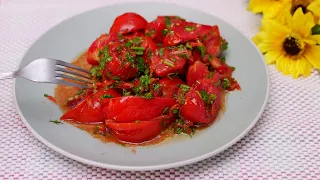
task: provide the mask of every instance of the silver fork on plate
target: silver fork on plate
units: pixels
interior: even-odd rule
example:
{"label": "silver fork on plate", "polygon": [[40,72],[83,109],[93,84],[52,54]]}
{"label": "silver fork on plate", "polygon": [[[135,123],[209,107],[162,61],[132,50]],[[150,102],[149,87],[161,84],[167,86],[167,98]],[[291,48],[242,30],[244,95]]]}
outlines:
{"label": "silver fork on plate", "polygon": [[91,76],[89,71],[85,70],[74,65],[69,63],[64,62],[60,60],[53,59],[47,58],[41,58],[33,61],[17,71],[5,73],[0,73],[0,79],[15,78],[21,77],[35,82],[46,83],[61,84],[69,86],[74,86],[82,88],[88,88],[92,81]]}

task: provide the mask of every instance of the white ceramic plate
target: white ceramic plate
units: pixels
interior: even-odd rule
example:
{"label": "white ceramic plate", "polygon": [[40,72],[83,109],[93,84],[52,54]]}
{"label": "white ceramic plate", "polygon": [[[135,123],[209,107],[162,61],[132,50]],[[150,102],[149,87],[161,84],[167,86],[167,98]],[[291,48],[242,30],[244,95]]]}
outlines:
{"label": "white ceramic plate", "polygon": [[174,138],[158,145],[146,147],[136,147],[136,154],[132,153],[130,148],[126,148],[112,143],[105,144],[93,138],[87,133],[67,124],[57,125],[50,123],[48,119],[57,119],[62,115],[57,106],[52,103],[43,103],[44,99],[43,94],[53,94],[55,85],[47,84],[39,84],[22,79],[16,79],[14,85],[14,97],[17,110],[29,130],[42,142],[54,150],[64,155],[80,162],[96,166],[120,170],[151,170],[171,168],[194,163],[212,156],[226,149],[239,140],[253,127],[263,112],[267,101],[269,89],[269,81],[266,66],[261,55],[251,41],[230,25],[214,16],[196,10],[169,4],[146,3],[126,4],[109,6],[83,13],[67,20],[52,28],[34,43],[23,58],[19,67],[22,67],[33,60],[42,57],[46,57],[64,60],[69,62],[86,49],[96,37],[103,33],[108,32],[113,20],[119,15],[126,12],[137,12],[148,20],[153,20],[158,15],[177,15],[194,22],[219,26],[222,35],[229,43],[227,62],[236,68],[234,75],[242,87],[242,91],[231,92],[228,96],[226,102],[226,111],[214,125],[198,133],[191,138]]}

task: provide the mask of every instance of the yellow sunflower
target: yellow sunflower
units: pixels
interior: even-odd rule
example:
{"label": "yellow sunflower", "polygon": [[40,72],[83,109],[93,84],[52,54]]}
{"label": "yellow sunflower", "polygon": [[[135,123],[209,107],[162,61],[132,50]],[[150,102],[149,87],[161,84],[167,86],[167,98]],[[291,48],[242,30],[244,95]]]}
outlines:
{"label": "yellow sunflower", "polygon": [[262,53],[263,53],[268,64],[276,64],[277,69],[286,75],[291,74],[295,78],[299,77],[300,75],[309,76],[312,69],[312,67],[320,69],[320,46],[315,45],[320,43],[320,35],[311,35],[311,28],[315,25],[312,14],[309,12],[304,15],[302,7],[298,9],[291,18],[289,18],[286,24],[281,23],[278,21],[271,19],[264,18],[262,21],[262,31],[257,34],[253,39]]}
{"label": "yellow sunflower", "polygon": [[263,14],[265,18],[270,18],[275,19],[281,22],[281,23],[285,23],[290,16],[292,16],[298,8],[302,8],[303,13],[311,12],[314,14],[314,18],[315,22],[317,22],[319,17],[320,17],[320,0],[251,0],[248,6],[248,10],[252,11],[254,13],[263,13]]}

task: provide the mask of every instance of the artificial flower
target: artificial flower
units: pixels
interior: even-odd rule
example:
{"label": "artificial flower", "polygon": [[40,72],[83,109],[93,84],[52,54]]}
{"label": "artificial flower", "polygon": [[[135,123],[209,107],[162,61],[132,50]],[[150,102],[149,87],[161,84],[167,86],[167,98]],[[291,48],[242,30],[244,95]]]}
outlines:
{"label": "artificial flower", "polygon": [[304,15],[303,8],[298,8],[292,17],[287,19],[287,23],[281,23],[277,20],[265,18],[262,21],[262,30],[253,39],[262,53],[263,53],[268,64],[276,64],[277,69],[285,75],[291,74],[295,79],[301,75],[307,76],[310,75],[312,68],[320,69],[320,46],[315,45],[320,43],[320,35],[312,35],[311,28],[315,26],[313,15],[309,12]]}
{"label": "artificial flower", "polygon": [[315,22],[317,22],[320,16],[320,0],[251,0],[248,6],[248,10],[252,11],[254,13],[263,13],[264,17],[267,18],[275,19],[281,22],[281,23],[285,23],[295,12],[298,8],[302,8],[303,13],[311,12],[313,13]]}

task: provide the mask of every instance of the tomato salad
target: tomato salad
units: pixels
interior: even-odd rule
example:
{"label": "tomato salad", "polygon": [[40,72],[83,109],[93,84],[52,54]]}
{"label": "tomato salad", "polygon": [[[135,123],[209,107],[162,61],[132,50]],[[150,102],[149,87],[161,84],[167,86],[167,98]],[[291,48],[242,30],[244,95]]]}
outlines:
{"label": "tomato salad", "polygon": [[221,37],[218,26],[205,25],[187,21],[177,16],[158,16],[155,20],[148,22],[141,16],[135,13],[125,13],[116,18],[108,34],[102,34],[92,43],[87,52],[86,59],[87,63],[91,65],[91,72],[94,82],[93,87],[81,90],[68,99],[67,105],[70,109],[60,119],[64,121],[69,121],[84,124],[97,124],[98,132],[104,135],[108,134],[114,137],[118,142],[131,144],[142,143],[156,139],[165,131],[170,131],[176,134],[183,134],[192,135],[197,129],[211,125],[215,120],[221,108],[225,92],[236,90],[240,90],[240,86],[232,76],[235,68],[226,64],[224,53],[228,47],[227,41]]}

